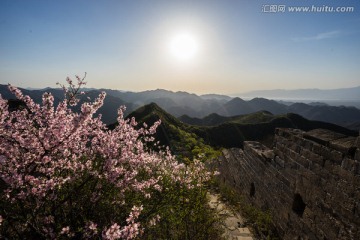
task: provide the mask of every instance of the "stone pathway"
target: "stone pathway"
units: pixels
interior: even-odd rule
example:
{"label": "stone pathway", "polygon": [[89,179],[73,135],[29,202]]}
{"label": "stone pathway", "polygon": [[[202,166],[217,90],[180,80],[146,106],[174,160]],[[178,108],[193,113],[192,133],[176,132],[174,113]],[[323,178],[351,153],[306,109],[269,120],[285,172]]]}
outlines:
{"label": "stone pathway", "polygon": [[220,195],[212,193],[208,193],[210,201],[209,203],[210,207],[216,211],[218,215],[224,219],[223,226],[225,230],[223,237],[227,240],[255,240],[249,229],[244,224],[244,220],[238,213],[234,211],[228,206],[220,200]]}

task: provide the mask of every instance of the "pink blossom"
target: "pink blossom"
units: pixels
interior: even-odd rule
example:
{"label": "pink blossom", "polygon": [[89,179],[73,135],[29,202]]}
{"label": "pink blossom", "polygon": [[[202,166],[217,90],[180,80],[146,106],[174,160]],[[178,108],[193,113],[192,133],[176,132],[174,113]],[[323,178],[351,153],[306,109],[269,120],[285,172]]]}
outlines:
{"label": "pink blossom", "polygon": [[104,239],[111,240],[120,239],[121,235],[120,226],[116,223],[114,224],[108,229],[103,233],[103,237]]}
{"label": "pink blossom", "polygon": [[[132,239],[138,237],[146,224],[155,224],[160,220],[160,216],[140,222],[143,205],[133,206],[130,212],[125,206],[126,194],[138,194],[151,200],[154,191],[162,192],[167,184],[179,184],[183,187],[191,189],[200,186],[212,176],[199,160],[188,166],[178,163],[168,149],[157,152],[146,151],[145,143],[154,142],[153,135],[160,124],[160,120],[150,127],[145,124],[138,130],[136,119],[124,120],[125,106],[118,109],[118,125],[112,130],[108,129],[99,117],[93,116],[103,104],[106,94],[102,93],[94,100],[79,106],[80,112],[74,112],[69,106],[75,106],[80,102],[77,98],[81,86],[85,84],[84,79],[76,76],[76,83],[68,77],[69,88],[62,86],[66,97],[55,107],[52,93],[43,93],[41,105],[36,103],[28,96],[24,96],[18,88],[9,85],[9,89],[17,98],[25,103],[26,108],[10,112],[6,100],[0,96],[0,179],[5,184],[0,201],[10,209],[0,217],[0,226],[4,219],[15,216],[13,226],[23,226],[20,228],[12,229],[8,232],[19,231],[20,235],[29,231],[35,231],[46,238],[55,238],[61,228],[60,234],[70,237],[74,234],[69,230],[76,231],[81,230],[84,237],[101,236],[106,239]],[[122,219],[114,215],[104,217],[102,222],[97,221],[96,216],[91,215],[78,204],[91,203],[95,206],[98,202],[110,204],[115,209],[119,209],[126,213]],[[68,219],[73,208],[82,212],[76,215],[84,218],[75,220],[79,225],[74,227]],[[105,194],[108,189],[111,189],[111,194]]]}
{"label": "pink blossom", "polygon": [[62,228],[61,232],[59,233],[61,234],[65,234],[63,235],[67,234],[66,235],[70,232],[70,227],[69,226]]}

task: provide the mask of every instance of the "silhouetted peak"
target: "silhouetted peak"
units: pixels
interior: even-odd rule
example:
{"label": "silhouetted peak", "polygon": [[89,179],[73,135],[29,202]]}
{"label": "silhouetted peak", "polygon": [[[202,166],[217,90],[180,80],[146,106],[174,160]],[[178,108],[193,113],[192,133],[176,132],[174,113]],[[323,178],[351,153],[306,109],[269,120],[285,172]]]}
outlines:
{"label": "silhouetted peak", "polygon": [[248,102],[253,103],[262,103],[266,102],[267,103],[271,103],[269,102],[273,103],[280,104],[275,101],[264,98],[257,97],[252,99]]}
{"label": "silhouetted peak", "polygon": [[244,100],[239,97],[236,97],[231,100],[229,101],[240,102],[238,101],[245,102],[245,100]]}

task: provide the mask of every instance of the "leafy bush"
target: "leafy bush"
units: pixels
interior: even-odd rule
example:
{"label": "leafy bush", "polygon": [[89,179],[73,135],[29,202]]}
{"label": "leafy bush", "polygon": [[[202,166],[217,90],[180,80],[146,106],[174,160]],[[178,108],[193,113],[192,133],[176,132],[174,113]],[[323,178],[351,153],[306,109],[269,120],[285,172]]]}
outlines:
{"label": "leafy bush", "polygon": [[69,88],[63,86],[66,97],[55,107],[53,95],[44,92],[41,105],[36,103],[28,96],[24,96],[18,88],[8,85],[11,92],[25,104],[24,108],[12,111],[8,110],[8,102],[0,96],[0,237],[12,239],[54,239],[71,238],[94,239],[132,239],[140,237],[147,239],[204,239],[214,231],[213,217],[206,205],[206,198],[203,186],[210,179],[212,174],[206,171],[202,163],[196,160],[188,165],[178,163],[168,150],[151,151],[146,147],[150,142],[154,145],[152,136],[160,122],[156,122],[153,126],[138,128],[135,119],[123,120],[123,107],[118,110],[118,125],[110,131],[101,120],[101,116],[94,118],[94,114],[103,104],[105,93],[100,94],[95,101],[81,104],[81,112],[73,112],[70,108],[78,104],[77,96],[81,86],[86,82],[78,76],[76,85],[68,78]]}

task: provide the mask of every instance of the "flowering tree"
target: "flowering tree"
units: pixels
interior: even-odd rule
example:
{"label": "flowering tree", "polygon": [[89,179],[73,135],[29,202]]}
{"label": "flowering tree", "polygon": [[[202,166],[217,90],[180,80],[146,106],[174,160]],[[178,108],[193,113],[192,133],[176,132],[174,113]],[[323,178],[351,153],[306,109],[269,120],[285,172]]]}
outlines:
{"label": "flowering tree", "polygon": [[118,110],[118,126],[113,130],[109,130],[101,120],[101,116],[94,118],[94,114],[103,104],[105,93],[101,93],[93,102],[82,103],[80,113],[73,112],[70,107],[78,104],[77,95],[81,86],[85,84],[84,79],[77,77],[77,85],[68,78],[69,87],[64,86],[65,98],[55,107],[53,95],[45,92],[42,97],[42,104],[37,104],[28,96],[24,96],[20,90],[10,85],[9,90],[26,106],[15,111],[9,111],[7,100],[0,97],[0,237],[17,238],[56,239],[69,237],[91,239],[100,237],[104,239],[133,239],[143,235],[155,225],[176,207],[162,200],[170,198],[169,190],[182,191],[182,202],[189,195],[183,194],[199,189],[212,175],[204,169],[203,164],[195,161],[192,165],[179,164],[168,151],[152,151],[146,148],[154,140],[153,136],[160,121],[149,127],[138,127],[135,119],[125,120],[123,116],[124,107]]}

